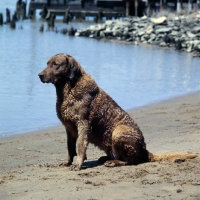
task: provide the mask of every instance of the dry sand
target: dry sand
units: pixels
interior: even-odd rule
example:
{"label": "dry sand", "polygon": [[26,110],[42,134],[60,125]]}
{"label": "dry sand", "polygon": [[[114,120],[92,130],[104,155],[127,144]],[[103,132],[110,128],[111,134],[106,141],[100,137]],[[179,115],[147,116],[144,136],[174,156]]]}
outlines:
{"label": "dry sand", "polygon": [[136,110],[128,111],[139,125],[145,137],[147,145],[147,149],[154,153],[179,152],[188,152],[197,153],[199,157],[179,163],[173,161],[169,162],[146,163],[135,166],[128,166],[112,168],[107,168],[102,165],[98,165],[97,159],[104,154],[101,150],[90,145],[87,154],[88,159],[84,164],[84,169],[80,171],[71,171],[66,167],[59,167],[58,163],[62,162],[67,156],[66,145],[66,135],[63,127],[61,126],[33,133],[0,139],[0,199],[43,199],[92,200],[101,200],[148,199],[200,199],[200,92],[196,93],[140,108]]}

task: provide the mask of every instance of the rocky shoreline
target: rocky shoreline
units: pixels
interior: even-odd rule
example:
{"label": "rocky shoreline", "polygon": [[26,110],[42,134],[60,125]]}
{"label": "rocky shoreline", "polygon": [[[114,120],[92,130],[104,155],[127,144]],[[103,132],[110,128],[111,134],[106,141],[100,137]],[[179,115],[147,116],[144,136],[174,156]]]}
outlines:
{"label": "rocky shoreline", "polygon": [[173,48],[177,50],[182,50],[188,53],[192,53],[194,57],[195,56],[200,57],[200,14],[193,16],[187,16],[175,17],[172,19],[165,17],[165,16],[157,18],[150,18],[145,16],[141,18],[126,18],[122,20],[107,20],[102,24],[92,25],[87,28],[78,30],[76,31],[75,36],[81,36],[98,39],[104,39],[121,41],[125,41],[136,45],[139,44],[148,44],[163,47]]}

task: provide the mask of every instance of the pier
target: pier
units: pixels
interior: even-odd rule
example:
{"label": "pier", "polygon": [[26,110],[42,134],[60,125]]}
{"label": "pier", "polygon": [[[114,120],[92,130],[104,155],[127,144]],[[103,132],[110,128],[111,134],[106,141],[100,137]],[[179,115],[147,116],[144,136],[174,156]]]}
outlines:
{"label": "pier", "polygon": [[[52,0],[50,3],[46,1],[31,1],[29,5],[29,11],[28,11],[30,18],[34,17],[36,9],[42,10],[42,12],[47,12],[42,16],[45,18],[52,15],[65,17],[66,16],[66,12],[71,14],[72,17],[76,19],[85,19],[85,17],[90,16],[95,17],[99,19],[100,18],[106,17],[106,19],[110,19],[115,18],[124,17],[126,13],[125,4],[126,3],[122,0],[117,0],[113,1],[113,3],[106,7],[102,6],[106,3],[101,4],[101,1],[97,1],[97,2],[89,0],[75,1],[58,1]],[[102,2],[106,2],[107,1],[103,0]],[[98,6],[99,2],[101,7]]]}

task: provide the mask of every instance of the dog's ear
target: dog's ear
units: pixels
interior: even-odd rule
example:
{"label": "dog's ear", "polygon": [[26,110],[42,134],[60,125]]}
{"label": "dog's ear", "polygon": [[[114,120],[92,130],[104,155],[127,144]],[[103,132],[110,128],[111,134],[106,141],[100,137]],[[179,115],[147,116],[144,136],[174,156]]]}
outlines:
{"label": "dog's ear", "polygon": [[79,64],[70,56],[68,56],[67,61],[68,65],[67,63],[68,66],[67,67],[68,71],[67,69],[67,76],[70,81],[74,81],[78,79],[79,78],[81,73],[80,70]]}

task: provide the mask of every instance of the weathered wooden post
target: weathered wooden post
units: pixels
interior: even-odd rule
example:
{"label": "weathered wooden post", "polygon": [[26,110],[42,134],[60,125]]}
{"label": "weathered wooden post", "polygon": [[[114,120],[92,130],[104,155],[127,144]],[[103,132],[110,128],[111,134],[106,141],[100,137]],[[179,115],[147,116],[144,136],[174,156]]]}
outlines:
{"label": "weathered wooden post", "polygon": [[160,12],[163,8],[163,0],[160,0]]}
{"label": "weathered wooden post", "polygon": [[3,25],[3,15],[4,14],[0,13],[0,25]]}
{"label": "weathered wooden post", "polygon": [[11,20],[10,15],[10,11],[7,7],[6,10],[6,23],[10,23]]}
{"label": "weathered wooden post", "polygon": [[102,14],[103,16],[102,11],[102,10],[103,9],[99,8],[98,13],[98,20],[102,21],[100,20],[102,20]]}
{"label": "weathered wooden post", "polygon": [[188,12],[191,12],[192,10],[192,1],[190,0],[188,0]]}
{"label": "weathered wooden post", "polygon": [[67,8],[65,12],[64,18],[63,19],[63,23],[67,23],[68,25],[69,19],[69,8]]}
{"label": "weathered wooden post", "polygon": [[35,0],[31,0],[29,4],[28,14],[28,18],[33,19],[35,18],[35,14],[36,12],[34,8],[32,6],[32,2]]}
{"label": "weathered wooden post", "polygon": [[75,32],[74,28],[71,26],[70,27],[68,33],[69,36],[74,36]]}
{"label": "weathered wooden post", "polygon": [[44,31],[44,26],[45,25],[41,24],[39,31],[42,32]]}
{"label": "weathered wooden post", "polygon": [[138,14],[138,0],[135,0],[135,15],[137,18]]}
{"label": "weathered wooden post", "polygon": [[56,16],[54,14],[50,14],[50,16],[48,19],[47,17],[48,29],[51,28],[53,29],[54,27],[54,23]]}
{"label": "weathered wooden post", "polygon": [[149,18],[150,16],[150,0],[147,0],[146,3],[146,13]]}
{"label": "weathered wooden post", "polygon": [[15,29],[16,28],[15,17],[13,14],[12,19],[10,23],[10,28]]}
{"label": "weathered wooden post", "polygon": [[51,0],[47,0],[47,6],[51,6]]}
{"label": "weathered wooden post", "polygon": [[43,8],[40,14],[41,14],[41,18],[43,19],[47,16],[48,10],[46,5],[43,5]]}
{"label": "weathered wooden post", "polygon": [[181,10],[181,5],[180,0],[177,0],[177,12],[179,13]]}
{"label": "weathered wooden post", "polygon": [[26,19],[26,2],[22,2],[21,5],[21,16],[23,20]]}
{"label": "weathered wooden post", "polygon": [[126,17],[130,16],[129,15],[129,12],[130,2],[128,1],[126,1]]}
{"label": "weathered wooden post", "polygon": [[16,4],[16,8],[17,18],[20,19],[21,13],[21,8],[22,0],[18,0]]}
{"label": "weathered wooden post", "polygon": [[197,0],[197,7],[199,10],[200,6],[200,0]]}
{"label": "weathered wooden post", "polygon": [[12,17],[16,22],[18,20],[16,11],[15,11]]}
{"label": "weathered wooden post", "polygon": [[81,8],[84,8],[85,6],[85,0],[81,0]]}

